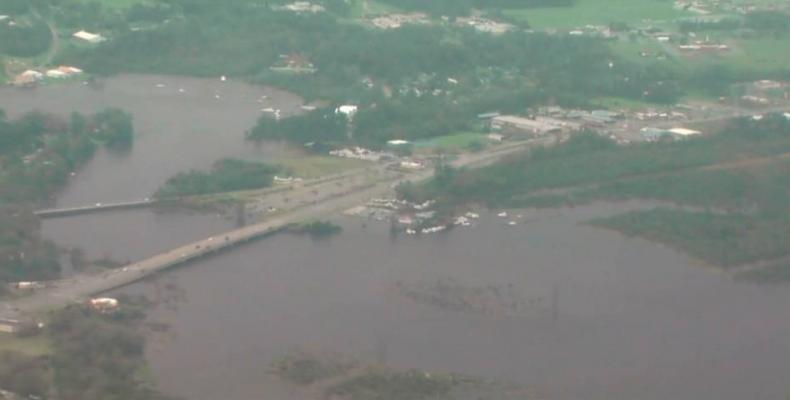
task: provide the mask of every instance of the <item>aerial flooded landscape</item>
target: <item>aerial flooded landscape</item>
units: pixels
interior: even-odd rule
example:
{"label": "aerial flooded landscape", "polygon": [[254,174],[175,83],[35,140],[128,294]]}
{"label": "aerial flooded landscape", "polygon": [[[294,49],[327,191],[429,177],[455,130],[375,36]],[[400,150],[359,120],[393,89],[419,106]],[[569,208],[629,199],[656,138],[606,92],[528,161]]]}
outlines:
{"label": "aerial flooded landscape", "polygon": [[779,0],[674,1],[654,0],[227,0],[0,0],[0,399],[125,400],[533,400],[787,400],[790,391],[790,133],[790,2]]}

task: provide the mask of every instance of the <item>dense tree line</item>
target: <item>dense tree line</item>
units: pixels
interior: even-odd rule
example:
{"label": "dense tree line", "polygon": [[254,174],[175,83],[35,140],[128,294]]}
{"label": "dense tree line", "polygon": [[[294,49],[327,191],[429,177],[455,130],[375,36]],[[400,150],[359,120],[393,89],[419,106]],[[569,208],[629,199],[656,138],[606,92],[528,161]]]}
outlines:
{"label": "dense tree line", "polygon": [[622,147],[610,140],[593,133],[586,133],[574,136],[569,141],[554,147],[534,150],[482,169],[460,171],[450,168],[443,169],[432,182],[421,186],[407,185],[400,190],[404,196],[417,200],[438,197],[450,202],[461,203],[472,201],[493,204],[509,204],[538,190],[568,187],[616,181],[621,178],[684,170],[695,167],[729,161],[739,157],[776,155],[790,151],[790,121],[780,114],[765,117],[759,121],[743,118],[736,119],[722,132],[713,136],[678,141],[638,144]]}
{"label": "dense tree line", "polygon": [[144,371],[146,365],[144,352],[145,342],[143,327],[145,301],[141,299],[122,297],[119,311],[107,314],[100,313],[82,305],[74,305],[52,313],[50,322],[44,333],[32,332],[36,334],[46,334],[52,345],[51,353],[43,356],[30,356],[14,351],[0,353],[0,387],[28,398],[47,398],[52,393],[57,393],[57,398],[65,400],[163,400],[171,399],[158,393],[145,378]]}
{"label": "dense tree line", "polygon": [[247,133],[247,137],[254,140],[288,140],[300,143],[315,142],[329,143],[342,141],[346,138],[350,123],[344,114],[335,112],[335,108],[329,107],[322,109],[316,110],[303,115],[286,119],[274,119],[267,116],[262,116],[254,127]]}
{"label": "dense tree line", "polygon": [[[174,0],[147,3],[126,12],[126,25],[141,20],[156,23],[156,15],[167,15],[168,23],[159,23],[156,29],[131,31],[121,24],[114,31],[112,40],[94,49],[87,49],[65,56],[64,61],[82,66],[92,72],[107,74],[125,71],[170,73],[194,75],[236,75],[294,90],[310,99],[319,98],[358,104],[362,107],[352,127],[354,141],[367,146],[379,146],[388,139],[400,138],[421,139],[467,129],[474,124],[474,113],[496,110],[518,112],[540,101],[577,105],[597,96],[623,97],[672,104],[683,92],[684,78],[677,69],[629,63],[616,58],[605,43],[596,39],[513,32],[500,36],[481,34],[472,29],[447,26],[405,26],[397,30],[383,31],[338,21],[337,14],[300,15],[271,9],[274,3],[254,4],[247,0],[233,0],[222,4],[201,0]],[[314,142],[321,143],[346,141],[346,127],[328,110],[285,121],[276,121],[262,118],[249,134],[252,139],[285,139],[301,143]],[[295,75],[269,70],[287,54],[296,54],[314,64],[318,71],[311,75]],[[523,6],[534,3],[520,1],[485,3],[497,7]],[[377,86],[371,90],[362,83],[366,78]],[[461,83],[448,88],[447,78]],[[384,88],[389,88],[393,95],[383,96]]]}
{"label": "dense tree line", "polygon": [[[173,73],[196,75],[238,75],[282,82],[300,91],[310,87],[323,88],[323,98],[334,89],[357,86],[363,77],[369,77],[379,82],[397,86],[424,73],[446,76],[467,76],[474,80],[479,71],[492,67],[515,71],[510,85],[531,82],[546,92],[608,95],[671,101],[677,93],[662,93],[669,85],[658,85],[658,81],[677,80],[669,71],[644,70],[641,66],[620,62],[615,69],[608,68],[608,61],[615,59],[604,42],[587,38],[573,38],[516,32],[497,37],[478,33],[472,29],[441,26],[407,26],[397,30],[382,31],[340,22],[333,14],[298,15],[239,0],[221,4],[181,0],[167,3],[175,14],[168,23],[159,25],[156,29],[132,31],[122,28],[115,30],[113,39],[94,49],[85,49],[65,56],[62,61],[79,65],[92,72],[108,74],[124,71]],[[298,54],[312,62],[318,70],[315,76],[301,76],[290,80],[268,70],[285,54]],[[133,18],[141,18],[139,9]],[[334,98],[339,102],[348,98]]]}
{"label": "dense tree line", "polygon": [[[573,205],[598,200],[653,199],[694,206],[715,211],[669,210],[640,211],[601,220],[596,224],[669,244],[715,264],[727,267],[760,260],[787,256],[790,252],[786,245],[790,239],[790,163],[779,157],[769,163],[762,161],[749,168],[715,170],[700,167],[746,159],[782,155],[790,152],[790,121],[783,114],[772,114],[758,120],[747,118],[735,119],[718,135],[686,140],[622,146],[593,133],[581,134],[558,146],[532,151],[479,170],[460,170],[441,166],[432,182],[421,185],[406,184],[399,188],[401,196],[418,202],[432,198],[439,199],[439,210],[446,213],[469,202],[508,207]],[[544,189],[563,189],[551,195],[542,194]]]}
{"label": "dense tree line", "polygon": [[69,174],[89,159],[97,149],[97,144],[104,144],[110,148],[115,149],[131,145],[133,130],[131,116],[121,110],[109,109],[90,116],[74,113],[67,119],[36,112],[29,113],[13,120],[6,118],[4,113],[0,112],[0,283],[9,281],[54,279],[59,275],[58,252],[54,245],[41,238],[39,221],[32,214],[33,209],[47,201],[51,194],[65,183]]}
{"label": "dense tree line", "polygon": [[165,198],[243,190],[264,188],[272,184],[274,175],[280,168],[262,163],[233,159],[224,159],[215,163],[210,171],[206,172],[194,170],[178,174],[170,179],[154,194],[159,198]]}
{"label": "dense tree line", "polygon": [[35,18],[28,24],[18,23],[14,25],[6,23],[0,23],[0,52],[11,56],[24,57],[30,57],[35,56],[44,52],[50,47],[52,38],[49,28],[45,22],[39,19]]}
{"label": "dense tree line", "polygon": [[21,353],[12,351],[0,352],[0,387],[23,396],[36,396],[43,399],[48,393],[50,368],[46,358],[42,357],[31,356]]}
{"label": "dense tree line", "polygon": [[5,0],[0,3],[0,14],[7,15],[18,15],[26,13],[30,10],[31,2],[28,0]]}
{"label": "dense tree line", "polygon": [[56,313],[50,322],[49,329],[53,344],[54,352],[52,356],[53,382],[60,397],[64,400],[156,400],[165,398],[145,384],[141,374],[145,364],[144,349],[145,341],[141,329],[144,315],[137,305],[130,301],[123,301],[122,310],[117,313],[106,315],[95,312],[85,307],[79,306],[70,307]]}

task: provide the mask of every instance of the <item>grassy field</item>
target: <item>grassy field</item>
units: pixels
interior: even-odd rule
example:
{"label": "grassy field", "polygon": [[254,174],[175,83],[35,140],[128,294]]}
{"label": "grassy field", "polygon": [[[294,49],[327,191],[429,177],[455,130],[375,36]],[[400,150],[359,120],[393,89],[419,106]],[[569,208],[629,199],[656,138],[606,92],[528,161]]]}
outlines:
{"label": "grassy field", "polygon": [[736,67],[747,69],[766,70],[770,71],[790,68],[790,36],[780,37],[767,37],[735,41],[733,45],[733,50],[729,56],[721,57],[722,61],[726,61]]}
{"label": "grassy field", "polygon": [[18,338],[13,335],[4,333],[0,333],[0,352],[7,351],[16,351],[33,356],[37,356],[50,353],[51,349],[51,345],[46,335],[40,335],[30,338]]}
{"label": "grassy field", "polygon": [[611,22],[626,22],[630,24],[635,24],[647,19],[654,20],[669,20],[688,15],[684,12],[673,8],[673,2],[669,1],[649,0],[578,0],[577,4],[572,7],[540,8],[530,9],[514,9],[504,11],[509,16],[527,21],[534,28],[569,28],[578,27],[590,24],[595,25],[607,24]]}
{"label": "grassy field", "polygon": [[[116,9],[126,9],[136,4],[141,4],[150,3],[146,0],[103,0],[99,3],[104,7]],[[77,2],[86,3],[95,3],[95,0],[77,0]]]}
{"label": "grassy field", "polygon": [[634,110],[643,110],[647,108],[655,107],[655,104],[632,99],[619,98],[615,97],[599,97],[601,98],[592,99],[591,102],[594,106],[600,108],[617,110],[621,109]]}
{"label": "grassy field", "polygon": [[364,167],[371,164],[365,161],[335,157],[321,156],[306,156],[304,157],[297,157],[291,158],[279,159],[275,162],[287,169],[294,175],[306,179],[339,173],[352,169]]}
{"label": "grassy field", "polygon": [[472,132],[463,132],[454,134],[437,137],[429,140],[419,141],[415,143],[415,149],[418,151],[431,151],[440,150],[450,152],[454,152],[466,149],[473,143],[476,142],[486,143],[487,139],[484,134]]}

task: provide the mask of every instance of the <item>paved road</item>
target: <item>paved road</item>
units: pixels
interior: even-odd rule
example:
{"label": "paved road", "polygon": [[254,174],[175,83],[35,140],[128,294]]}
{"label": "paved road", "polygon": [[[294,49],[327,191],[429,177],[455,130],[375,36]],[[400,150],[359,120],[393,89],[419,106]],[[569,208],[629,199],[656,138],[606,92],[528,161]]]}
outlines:
{"label": "paved road", "polygon": [[[4,303],[0,309],[0,316],[10,316],[31,314],[59,307],[84,300],[90,296],[132,283],[155,273],[226,248],[231,247],[276,231],[291,224],[310,219],[320,218],[364,203],[373,198],[391,195],[396,184],[406,181],[417,181],[429,178],[433,175],[432,169],[404,175],[384,175],[379,181],[352,188],[339,194],[333,194],[315,203],[295,208],[288,212],[259,223],[187,244],[116,270],[105,272],[101,274],[76,277],[58,286],[40,291],[29,296]],[[495,161],[503,156],[517,152],[529,147],[553,144],[557,140],[551,137],[530,141],[505,144],[477,154],[465,154],[452,163],[456,166],[475,167],[485,165]]]}

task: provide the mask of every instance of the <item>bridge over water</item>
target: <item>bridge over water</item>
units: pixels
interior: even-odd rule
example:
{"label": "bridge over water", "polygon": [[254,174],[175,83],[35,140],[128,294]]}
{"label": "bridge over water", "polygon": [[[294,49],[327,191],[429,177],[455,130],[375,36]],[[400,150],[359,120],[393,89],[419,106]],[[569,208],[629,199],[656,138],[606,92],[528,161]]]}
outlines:
{"label": "bridge over water", "polygon": [[[140,261],[127,265],[122,268],[95,275],[79,276],[69,280],[65,283],[6,303],[0,309],[0,314],[29,314],[49,310],[84,300],[91,296],[138,281],[158,272],[188,262],[278,231],[292,224],[311,219],[321,218],[339,211],[353,207],[376,197],[386,196],[391,193],[396,183],[407,181],[417,181],[429,178],[433,175],[433,171],[420,171],[404,176],[386,176],[377,182],[364,185],[308,205],[296,208],[284,214],[256,224],[237,229],[184,245]],[[498,147],[481,153],[464,155],[453,163],[457,167],[465,166],[470,167],[486,165],[504,156],[522,150],[527,146],[549,144],[552,140],[542,139],[534,141],[521,142]],[[117,208],[123,208],[123,204],[136,204],[138,203],[123,203]],[[146,206],[153,202],[147,201]]]}
{"label": "bridge over water", "polygon": [[113,203],[96,203],[96,205],[40,210],[33,213],[40,218],[50,218],[70,216],[105,211],[144,208],[150,207],[158,203],[158,201],[149,199],[143,199],[145,200]]}
{"label": "bridge over water", "polygon": [[[74,216],[93,213],[134,209],[146,208],[173,201],[177,201],[182,200],[177,198],[171,199],[160,199],[144,198],[146,199],[131,201],[107,203],[96,203],[92,205],[69,207],[46,209],[39,210],[34,212],[36,216],[43,219]],[[353,178],[367,172],[369,168],[360,168],[354,170],[304,181],[303,182],[279,185],[270,188],[254,191],[262,195],[267,195],[284,192],[298,188],[312,187],[330,182],[338,181]]]}

